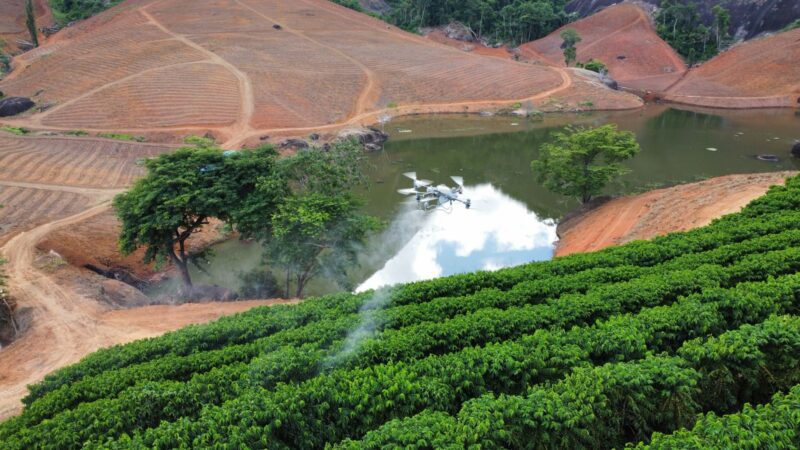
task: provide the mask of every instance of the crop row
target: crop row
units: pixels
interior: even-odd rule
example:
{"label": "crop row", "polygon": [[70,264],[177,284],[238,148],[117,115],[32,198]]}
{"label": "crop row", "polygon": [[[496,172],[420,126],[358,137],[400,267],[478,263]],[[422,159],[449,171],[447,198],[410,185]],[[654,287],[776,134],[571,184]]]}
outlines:
{"label": "crop row", "polygon": [[[734,273],[733,282],[759,276],[790,272],[798,266],[799,252],[791,249],[752,256],[724,270],[728,275],[718,273],[723,269],[706,265],[706,271],[712,275],[708,279],[702,272],[680,271],[650,275],[627,282],[591,290],[586,294],[565,296],[540,305],[526,296],[509,297],[490,290],[468,298],[457,299],[465,311],[470,304],[476,307],[468,314],[451,319],[438,308],[421,309],[417,315],[422,322],[408,327],[387,330],[366,341],[358,351],[338,357],[334,362],[349,367],[364,367],[371,364],[423,357],[431,353],[440,354],[458,350],[466,346],[512,339],[545,327],[565,327],[588,324],[601,317],[637,309],[642,306],[668,302],[678,297],[714,285]],[[357,322],[357,316],[345,316],[344,320],[334,321],[331,328],[325,320],[308,326],[285,331],[244,345],[229,346],[224,349],[169,358],[163,358],[86,378],[74,384],[65,385],[32,403],[26,412],[18,421],[22,424],[31,425],[78,403],[112,396],[129,386],[146,381],[181,380],[221,365],[248,361],[254,357],[286,345],[310,344],[321,349],[342,338]],[[377,324],[394,317],[415,316],[405,313],[411,305],[396,308],[404,314],[391,310],[375,314]],[[513,305],[517,303],[508,299],[521,298],[523,306],[514,306],[504,310],[483,306],[493,306],[498,298]],[[759,240],[772,245],[784,241],[780,239]],[[620,274],[638,273],[633,269],[621,268]],[[767,263],[752,263],[763,258],[776,261]],[[608,276],[608,271],[600,271],[603,280]],[[753,267],[758,268],[755,274],[746,273]],[[770,266],[764,272],[760,269],[762,265]],[[795,231],[786,236],[799,235]]]}
{"label": "crop row", "polygon": [[785,356],[800,351],[800,318],[789,316],[775,316],[756,326],[746,325],[717,337],[688,341],[678,350],[677,357],[658,355],[631,362],[611,363],[597,367],[579,367],[561,381],[552,385],[534,386],[524,395],[489,394],[464,403],[457,416],[448,415],[446,409],[432,408],[413,418],[394,421],[367,434],[361,442],[344,442],[342,448],[381,448],[406,445],[427,446],[447,442],[459,448],[474,446],[487,449],[514,448],[524,449],[553,448],[620,448],[631,442],[647,440],[653,432],[667,432],[692,425],[697,413],[710,410],[726,412],[733,406],[729,399],[735,397],[737,406],[747,402],[764,402],[778,390],[787,389],[800,381],[800,361]]}
{"label": "crop row", "polygon": [[[248,361],[258,354],[288,344],[322,344],[342,337],[354,326],[356,317],[339,322],[338,331],[327,329],[319,321],[308,327],[297,328],[301,333],[280,332],[272,337],[262,338],[250,344],[229,346],[223,349],[169,358],[162,358],[85,378],[75,383],[63,386],[32,402],[21,420],[28,424],[36,423],[56,412],[73,406],[79,402],[108,397],[137,382],[167,380],[180,380],[220,365]],[[531,301],[530,295],[525,297],[523,302],[513,302],[509,300],[521,297],[490,290],[485,290],[470,297],[449,299],[446,304],[453,307],[446,309],[440,306],[445,302],[434,301],[430,308],[422,308],[423,305],[408,305],[373,314],[372,320],[376,323],[390,323],[394,321],[406,324],[412,317],[424,323],[410,330],[413,336],[419,335],[417,330],[425,325],[429,328],[439,326],[449,318],[453,308],[460,312],[473,312],[481,309],[499,305],[500,301],[514,305]],[[600,269],[600,276],[589,276],[589,281],[625,278],[640,272],[632,268]],[[553,283],[550,288],[542,287],[540,281],[530,282],[540,286],[540,298],[559,291],[563,283]],[[528,328],[518,327],[517,334],[533,330],[541,322],[532,322]],[[408,330],[401,328],[394,333],[385,332],[378,339],[388,336],[392,337]],[[485,309],[483,316],[496,316],[497,309]],[[519,308],[513,308],[504,315],[518,316]],[[460,322],[470,322],[474,317],[470,315],[462,317]],[[651,280],[663,276],[657,275],[645,279],[643,283],[648,285]],[[568,276],[552,279],[556,280],[578,281]],[[629,289],[638,290],[641,283],[637,282]],[[590,270],[580,274],[595,274],[599,270]],[[606,293],[616,295],[616,288]],[[290,335],[294,338],[287,342],[286,335]],[[519,292],[515,287],[508,294]],[[482,330],[494,321],[483,324]],[[478,334],[474,337],[479,339],[485,336]],[[501,340],[507,333],[496,337]],[[485,335],[494,337],[497,333]]]}
{"label": "crop row", "polygon": [[715,413],[710,413],[700,418],[691,430],[681,430],[669,435],[655,433],[648,444],[640,443],[636,448],[651,450],[722,448],[765,449],[785,449],[800,448],[800,385],[796,385],[786,394],[776,394],[770,403],[753,407],[747,404],[740,413],[720,417]]}
{"label": "crop row", "polygon": [[[30,387],[30,393],[24,400],[26,406],[50,391],[89,376],[164,356],[175,357],[249,342],[288,329],[305,326],[315,322],[357,312],[373,294],[368,293],[356,295],[342,294],[311,300],[294,307],[258,308],[246,313],[222,319],[211,325],[193,326],[157,339],[144,340],[124,346],[118,346],[95,353],[79,363],[47,376],[43,382]],[[460,301],[453,298],[471,294],[486,288],[509,289],[523,282],[530,284],[538,280],[551,280],[556,285],[559,273],[573,274],[573,281],[581,277],[580,271],[592,270],[595,266],[620,267],[627,265],[617,250],[560,259],[548,264],[533,264],[491,273],[483,272],[399,287],[390,292],[390,306],[413,304],[410,298],[417,298],[417,303],[425,302],[436,297],[447,296],[452,298],[440,302],[459,305]],[[762,219],[739,226],[731,225],[727,231],[708,231],[687,233],[685,237],[691,244],[678,245],[673,234],[661,239],[662,243],[638,242],[621,247],[638,256],[636,263],[652,266],[677,258],[688,265],[693,252],[702,252],[709,249],[731,248],[737,254],[734,245],[739,242],[760,237],[768,242],[769,234],[800,228],[800,212],[769,213]],[[414,317],[412,307],[397,315],[397,326],[409,322],[403,316]],[[708,255],[709,259],[727,263],[724,259]],[[445,289],[448,284],[454,288]]]}
{"label": "crop row", "polygon": [[[783,357],[800,350],[800,319],[782,316],[714,338],[688,341],[678,351],[680,358],[650,355],[637,362],[612,363],[597,367],[581,363],[581,349],[542,332],[526,341],[530,344],[516,355],[490,347],[488,351],[470,350],[444,358],[433,357],[410,364],[390,364],[328,374],[298,385],[281,386],[274,391],[252,391],[217,408],[207,408],[198,420],[164,424],[130,440],[123,438],[119,445],[167,448],[190,444],[196,446],[224,445],[241,448],[316,448],[366,433],[393,419],[417,414],[427,409],[451,413],[460,406],[459,401],[483,392],[483,396],[464,402],[458,419],[483,448],[523,448],[527,445],[552,442],[563,448],[589,447],[600,448],[646,438],[653,431],[670,431],[689,424],[705,404],[725,409],[729,403],[716,400],[721,388],[710,392],[700,388],[717,381],[719,371],[735,374],[724,385],[725,393],[745,401],[761,401],[760,394],[794,385],[800,373],[797,360]],[[514,388],[524,387],[523,382],[531,386],[526,395],[514,395]],[[748,391],[746,387],[759,383],[760,391]],[[572,374],[552,385],[544,382],[555,381],[566,373]],[[745,343],[741,350],[733,346]]]}
{"label": "crop row", "polygon": [[[675,305],[642,310],[639,314],[618,316],[589,328],[575,328],[570,331],[539,331],[520,340],[467,349],[459,353],[426,359],[409,365],[415,372],[451,381],[449,389],[457,394],[453,406],[488,391],[519,392],[526,386],[558,377],[575,366],[604,363],[608,360],[633,359],[643,357],[649,349],[655,351],[673,350],[686,339],[718,333],[739,323],[761,320],[769,314],[796,310],[795,293],[800,291],[800,276],[786,276],[770,282],[741,284],[733,289],[712,289],[679,301]],[[187,383],[145,383],[122,393],[119,398],[86,404],[58,416],[45,424],[27,429],[7,442],[25,442],[21,447],[35,445],[37,436],[69,436],[82,439],[103,430],[111,436],[157,425],[161,421],[192,417],[204,406],[242,396],[255,386],[271,390],[277,383],[308,378],[319,370],[319,359],[325,354],[314,346],[298,347],[286,347],[257,359],[251,365],[237,364],[194,377]],[[328,379],[348,380],[371,369],[339,370],[324,376]],[[311,381],[301,385],[304,390],[311,390]],[[144,414],[141,409],[145,403],[148,413]]]}

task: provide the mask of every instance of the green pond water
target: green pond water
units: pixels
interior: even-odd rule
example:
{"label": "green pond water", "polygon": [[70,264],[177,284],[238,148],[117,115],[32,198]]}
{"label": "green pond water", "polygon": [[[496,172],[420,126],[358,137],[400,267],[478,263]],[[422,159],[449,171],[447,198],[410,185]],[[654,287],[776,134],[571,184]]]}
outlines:
{"label": "green pond water", "polygon": [[[537,184],[530,170],[530,162],[537,157],[539,146],[551,138],[551,134],[569,124],[586,125],[617,124],[620,129],[634,131],[643,151],[628,163],[632,171],[606,190],[613,195],[635,192],[722,175],[799,169],[800,161],[790,156],[791,143],[800,138],[800,114],[792,110],[761,110],[739,111],[688,109],[653,105],[634,111],[547,115],[541,120],[465,115],[420,116],[395,119],[383,126],[391,138],[382,151],[369,155],[368,175],[372,185],[362,193],[366,201],[365,211],[386,221],[386,230],[371,240],[363,252],[361,267],[352,269],[353,286],[363,289],[481,269],[494,269],[552,257],[556,221],[578,204],[548,192]],[[239,274],[260,264],[260,248],[255,244],[233,240],[215,246],[215,255],[202,271],[194,270],[193,276],[198,283],[215,284],[235,290],[240,287]],[[464,196],[473,202],[469,211],[461,205],[424,212],[418,209],[415,201],[397,194],[397,189],[411,187],[403,172],[416,171],[419,177],[452,186],[451,174],[465,178]],[[340,290],[323,276],[308,287],[307,294],[314,295]],[[155,295],[176,289],[176,281],[170,280],[151,289]],[[778,162],[758,160],[756,155],[777,155]]]}

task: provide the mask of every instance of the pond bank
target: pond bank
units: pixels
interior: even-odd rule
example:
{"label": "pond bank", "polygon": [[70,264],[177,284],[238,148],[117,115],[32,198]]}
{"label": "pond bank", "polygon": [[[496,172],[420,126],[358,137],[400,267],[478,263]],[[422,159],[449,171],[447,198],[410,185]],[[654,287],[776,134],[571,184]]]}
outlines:
{"label": "pond bank", "polygon": [[564,220],[559,224],[558,231],[560,239],[556,247],[555,256],[563,256],[575,253],[596,251],[609,246],[621,244],[635,240],[647,239],[672,232],[682,231],[706,225],[716,218],[738,211],[749,202],[763,195],[772,185],[783,184],[786,178],[798,173],[793,171],[722,176],[698,182],[650,191],[642,194],[617,198],[606,202],[586,212]]}

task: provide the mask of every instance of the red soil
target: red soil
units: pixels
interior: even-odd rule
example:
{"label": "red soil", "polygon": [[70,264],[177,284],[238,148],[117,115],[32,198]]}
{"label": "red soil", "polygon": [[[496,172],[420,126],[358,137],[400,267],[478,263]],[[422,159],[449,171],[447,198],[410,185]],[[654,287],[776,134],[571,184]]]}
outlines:
{"label": "red soil", "polygon": [[[25,7],[25,0],[3,0],[0,3],[0,40],[5,41],[6,48],[0,47],[0,51],[5,52],[17,50],[16,39],[22,39],[28,41],[30,40],[30,36],[26,26]],[[34,9],[36,17],[37,28],[48,26],[52,23],[52,16],[46,0],[34,0]],[[44,36],[39,35],[40,42],[44,40]]]}
{"label": "red soil", "polygon": [[[37,128],[65,129],[78,128],[90,131],[167,132],[182,134],[209,129],[233,146],[261,134],[297,133],[372,121],[381,113],[399,114],[423,110],[428,112],[501,105],[539,98],[571,87],[563,69],[514,62],[507,59],[468,53],[398,30],[380,21],[324,0],[279,0],[265,3],[252,0],[132,0],[58,34],[45,46],[16,58],[18,69],[0,85],[8,94],[29,96],[39,93],[38,102],[53,105],[49,110],[7,122]],[[609,99],[608,108],[634,107],[639,105],[623,94],[610,94],[603,88],[591,86],[581,95]]]}
{"label": "red soil", "polygon": [[520,46],[520,56],[525,59],[542,60],[557,66],[564,66],[561,32],[564,28],[571,28],[576,30],[583,39],[576,47],[578,61],[584,62],[593,59],[598,59],[607,65],[611,76],[623,86],[641,90],[661,90],[678,80],[686,68],[680,57],[668,44],[658,37],[647,13],[637,5],[625,3],[609,7],[596,14],[567,25],[544,38]]}
{"label": "red soil", "polygon": [[800,28],[768,37],[749,41],[734,47],[689,72],[681,81],[667,90],[664,98],[670,101],[703,106],[731,108],[784,107],[800,107],[800,69],[798,65],[800,60]]}
{"label": "red soil", "polygon": [[796,175],[796,171],[774,173],[724,176],[700,182],[656,190],[639,195],[614,199],[587,213],[568,220],[559,225],[560,240],[557,245],[556,256],[564,256],[572,253],[596,251],[609,246],[621,244],[635,240],[647,239],[672,232],[704,226],[716,218],[736,212],[752,200],[763,195],[770,186],[783,183],[787,177]]}

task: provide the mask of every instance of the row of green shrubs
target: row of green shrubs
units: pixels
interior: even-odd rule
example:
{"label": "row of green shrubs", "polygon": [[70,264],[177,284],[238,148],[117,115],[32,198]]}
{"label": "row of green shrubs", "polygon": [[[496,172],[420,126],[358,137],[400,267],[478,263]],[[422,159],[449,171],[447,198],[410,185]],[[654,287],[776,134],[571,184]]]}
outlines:
{"label": "row of green shrubs", "polygon": [[[652,433],[674,430],[692,425],[698,412],[709,411],[727,412],[734,402],[763,402],[778,389],[789,389],[800,380],[800,363],[795,356],[800,349],[800,318],[792,316],[775,316],[758,325],[746,325],[717,337],[687,341],[677,352],[677,356],[649,355],[640,360],[577,368],[564,379],[554,384],[534,386],[523,395],[490,394],[465,402],[455,417],[443,408],[429,408],[418,415],[390,422],[365,436],[361,442],[349,441],[342,443],[341,448],[469,448],[493,449],[588,448],[619,448],[648,438]],[[681,440],[669,440],[657,435],[654,445],[664,448],[708,448],[689,445],[669,447],[667,443],[692,443],[685,431]],[[774,440],[786,442],[792,439],[786,430]],[[786,422],[786,417],[767,417],[763,420]],[[765,443],[773,440],[772,436],[758,436]],[[740,442],[734,441],[730,448],[742,448]],[[778,448],[782,447],[756,446],[750,448]],[[710,448],[721,448],[717,442]],[[707,427],[702,420],[697,426]],[[793,423],[798,422],[796,411]]]}
{"label": "row of green shrubs", "polygon": [[[488,288],[507,290],[522,282],[571,274],[599,267],[640,266],[653,266],[679,257],[690,258],[692,254],[779,232],[788,229],[796,229],[800,223],[800,190],[795,179],[791,179],[788,187],[775,188],[768,196],[753,203],[741,213],[721,219],[710,226],[689,232],[669,235],[650,242],[638,242],[596,253],[575,255],[546,263],[536,263],[496,272],[479,272],[401,286],[391,289],[389,306],[429,302],[435,298],[464,296]],[[259,308],[243,314],[223,319],[211,325],[189,327],[157,339],[143,340],[130,345],[113,347],[91,355],[79,363],[47,376],[44,381],[31,387],[29,396],[24,401],[28,404],[50,391],[88,376],[165,356],[184,355],[248,342],[287,329],[304,326],[325,318],[358,312],[371,293],[356,295],[335,295],[307,301],[296,307]]]}
{"label": "row of green shrubs", "polygon": [[[509,387],[512,383],[509,379],[524,373],[513,392],[532,384],[551,379],[530,379],[544,369],[524,366],[526,355],[538,355],[545,351],[561,352],[553,358],[564,363],[555,372],[556,379],[581,362],[585,365],[598,364],[617,359],[631,359],[644,356],[648,350],[667,351],[689,338],[713,333],[749,320],[761,320],[769,314],[796,310],[795,293],[800,291],[800,277],[791,276],[764,283],[741,284],[733,289],[714,289],[688,298],[666,308],[645,309],[636,316],[619,316],[590,328],[575,328],[568,332],[538,332],[521,340],[529,346],[512,341],[466,350],[467,355],[472,352],[472,362],[465,370],[473,390],[452,402],[453,406],[489,390],[497,392],[499,385]],[[112,433],[104,437],[116,437],[119,432],[128,432],[154,426],[163,420],[176,420],[192,416],[206,405],[236,398],[252,388],[271,389],[279,382],[297,381],[313,376],[319,368],[319,359],[325,355],[315,344],[302,347],[283,347],[251,364],[234,364],[191,379],[189,383],[144,383],[123,393],[119,398],[85,404],[38,426],[34,426],[16,437],[28,437],[20,447],[35,446],[43,436],[67,436],[88,439],[96,433],[99,423]],[[462,355],[456,353],[442,357],[429,357],[427,361],[439,367],[439,377],[452,377]],[[474,389],[492,377],[487,373],[476,369],[475,354],[484,359],[483,368],[492,368],[497,376],[504,376],[504,381],[483,391]],[[378,366],[357,365],[357,369],[336,371],[326,376],[338,379],[351,379],[355,374],[373,370]],[[22,419],[33,417],[44,403],[36,402]],[[745,274],[735,265],[728,270],[749,279],[756,274]],[[147,397],[148,414],[142,415],[142,395]],[[518,347],[515,358],[501,350]],[[315,392],[319,387],[302,385],[298,389]],[[97,382],[84,385],[85,390],[103,386]],[[220,357],[207,362],[223,364],[230,362]],[[644,303],[654,302],[655,297],[646,295],[641,298]],[[503,367],[503,361],[508,361],[517,367]],[[314,384],[325,377],[317,377],[308,382]],[[679,277],[685,286],[693,282]],[[456,393],[464,388],[450,386]]]}
{"label": "row of green shrubs", "polygon": [[[101,351],[31,387],[23,415],[0,425],[1,448],[59,447],[76,449],[88,441],[101,445],[162,447],[217,442],[265,447],[316,447],[350,438],[357,439],[395,419],[409,418],[427,409],[444,412],[454,420],[467,404],[504,395],[525,399],[528,391],[565,384],[575,369],[595,370],[601,364],[635,364],[655,357],[670,360],[687,339],[711,337],[746,323],[758,323],[770,314],[795,314],[798,279],[793,275],[800,267],[800,187],[796,178],[739,212],[702,229],[601,251],[493,272],[483,272],[402,286],[378,293],[328,295],[293,307],[260,308],[210,325],[192,327],[158,338]],[[786,384],[774,385],[750,373],[752,384],[764,392],[728,397],[726,407],[697,400],[685,423],[690,426],[697,411],[730,412],[748,401],[762,401]],[[366,320],[375,331],[356,348],[346,352],[348,332]],[[386,295],[385,309],[369,309],[374,295]],[[618,439],[638,440],[640,435],[626,434]],[[669,433],[672,428],[651,427]]]}
{"label": "row of green shrubs", "polygon": [[[790,247],[800,242],[800,230],[790,230],[773,236],[761,237],[733,246],[723,246],[707,252],[681,257],[664,264],[650,268],[622,267],[607,269],[592,269],[570,276],[524,282],[505,292],[493,289],[483,290],[468,296],[437,299],[428,303],[404,305],[373,313],[370,320],[384,330],[395,329],[367,342],[366,350],[350,356],[350,364],[365,366],[390,356],[395,359],[401,359],[398,349],[385,354],[385,349],[392,346],[394,336],[410,332],[421,337],[419,330],[423,323],[428,329],[439,326],[455,316],[480,312],[480,316],[464,316],[468,328],[473,318],[496,314],[496,310],[487,308],[507,308],[506,315],[525,317],[518,308],[539,304],[547,298],[553,299],[576,290],[587,291],[592,282],[597,285],[591,293],[611,298],[626,290],[637,291],[654,279],[658,281],[669,267],[691,268],[701,261],[690,256],[704,255],[709,262],[726,262],[743,258],[749,254]],[[24,417],[27,423],[34,423],[48,417],[48,413],[62,410],[83,402],[112,396],[129,386],[145,380],[183,380],[194,374],[204,372],[221,365],[248,361],[267,349],[287,345],[313,344],[322,348],[343,337],[358,321],[358,317],[347,315],[345,320],[329,319],[337,326],[327,327],[318,321],[309,326],[286,331],[246,344],[233,345],[217,350],[167,358],[161,358],[88,377],[73,384],[65,385],[31,403]],[[508,334],[483,333],[483,327],[474,328],[476,338],[501,340]],[[636,281],[602,291],[602,285],[619,281],[631,280],[637,275],[649,275]],[[535,321],[513,331],[518,334],[540,325],[540,321]],[[405,348],[406,359],[411,348]]]}

